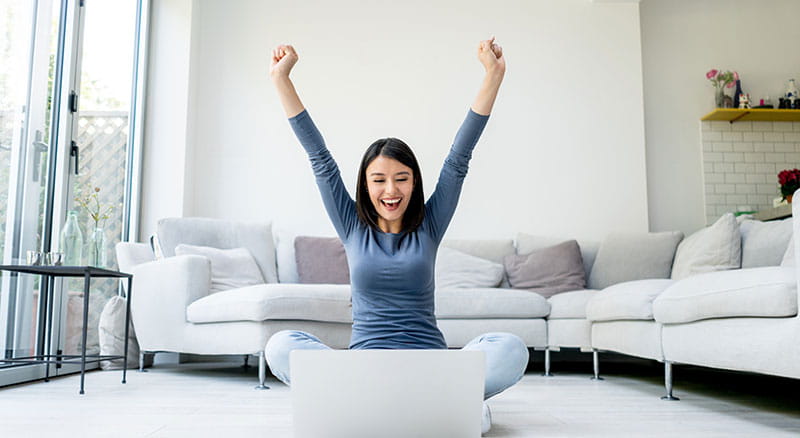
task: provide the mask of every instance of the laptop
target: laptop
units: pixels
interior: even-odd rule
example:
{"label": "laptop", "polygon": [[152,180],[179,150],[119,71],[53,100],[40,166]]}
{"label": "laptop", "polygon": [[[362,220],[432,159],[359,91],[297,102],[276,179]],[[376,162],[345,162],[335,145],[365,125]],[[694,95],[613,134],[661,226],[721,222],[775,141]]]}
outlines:
{"label": "laptop", "polygon": [[480,351],[446,350],[295,350],[290,353],[291,388],[294,434],[295,438],[341,438],[480,437],[485,368],[485,353]]}

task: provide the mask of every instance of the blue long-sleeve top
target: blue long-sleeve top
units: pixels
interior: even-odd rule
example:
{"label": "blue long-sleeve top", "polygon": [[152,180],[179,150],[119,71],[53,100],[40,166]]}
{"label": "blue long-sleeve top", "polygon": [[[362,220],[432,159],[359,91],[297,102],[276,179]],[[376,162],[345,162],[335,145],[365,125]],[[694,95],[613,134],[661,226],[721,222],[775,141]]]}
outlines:
{"label": "blue long-sleeve top", "polygon": [[434,192],[425,204],[423,223],[411,233],[385,233],[362,222],[357,214],[355,203],[345,188],[338,167],[308,112],[304,111],[289,120],[295,134],[309,156],[325,208],[345,249],[350,271],[353,317],[353,324],[350,349],[447,349],[443,335],[436,325],[434,297],[435,282],[434,277],[436,256],[439,245],[455,211],[472,152],[489,118],[470,111],[459,130],[443,166]]}

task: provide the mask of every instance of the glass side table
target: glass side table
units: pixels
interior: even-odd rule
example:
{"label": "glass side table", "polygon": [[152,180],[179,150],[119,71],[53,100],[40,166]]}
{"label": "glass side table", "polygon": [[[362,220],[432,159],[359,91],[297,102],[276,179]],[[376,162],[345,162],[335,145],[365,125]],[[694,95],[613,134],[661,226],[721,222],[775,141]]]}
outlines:
{"label": "glass side table", "polygon": [[[34,363],[55,364],[59,365],[68,363],[81,364],[80,394],[84,394],[84,380],[86,363],[99,362],[105,360],[123,359],[123,371],[122,384],[126,383],[128,340],[130,321],[130,305],[132,294],[132,274],[89,266],[64,266],[0,265],[0,271],[41,275],[45,281],[45,292],[40,302],[40,306],[46,306],[45,317],[46,329],[46,342],[44,354],[28,357],[5,359],[0,359],[0,362],[13,363]],[[91,355],[87,357],[86,352],[90,282],[92,278],[127,278],[128,282],[125,324],[124,351],[122,355]],[[75,355],[51,354],[53,299],[56,277],[84,277],[84,292],[81,355]],[[46,369],[45,381],[49,380],[49,365]]]}

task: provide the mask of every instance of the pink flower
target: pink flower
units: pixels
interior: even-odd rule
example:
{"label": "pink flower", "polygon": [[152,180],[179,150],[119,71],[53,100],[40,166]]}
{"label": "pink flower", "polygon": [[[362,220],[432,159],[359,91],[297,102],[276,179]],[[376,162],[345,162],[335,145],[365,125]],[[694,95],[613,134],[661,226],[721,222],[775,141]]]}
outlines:
{"label": "pink flower", "polygon": [[740,79],[738,73],[739,72],[734,71],[733,73],[733,77],[734,81],[736,81]]}
{"label": "pink flower", "polygon": [[729,82],[726,84],[726,88],[732,88],[734,86],[734,82]]}
{"label": "pink flower", "polygon": [[706,74],[707,79],[711,79],[715,77],[717,75],[718,71],[717,69],[710,69]]}

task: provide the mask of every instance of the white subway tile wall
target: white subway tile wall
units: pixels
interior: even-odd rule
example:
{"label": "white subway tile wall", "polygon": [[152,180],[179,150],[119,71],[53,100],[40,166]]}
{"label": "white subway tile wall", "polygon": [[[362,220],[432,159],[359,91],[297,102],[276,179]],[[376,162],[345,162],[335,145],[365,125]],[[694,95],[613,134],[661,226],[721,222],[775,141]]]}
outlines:
{"label": "white subway tile wall", "polygon": [[800,122],[749,122],[703,121],[702,126],[703,169],[705,192],[705,207],[707,224],[711,224],[723,214],[729,212],[762,210],[773,207],[773,199],[781,196],[777,178],[778,172],[785,169],[800,168]]}

